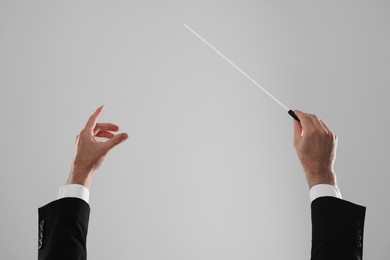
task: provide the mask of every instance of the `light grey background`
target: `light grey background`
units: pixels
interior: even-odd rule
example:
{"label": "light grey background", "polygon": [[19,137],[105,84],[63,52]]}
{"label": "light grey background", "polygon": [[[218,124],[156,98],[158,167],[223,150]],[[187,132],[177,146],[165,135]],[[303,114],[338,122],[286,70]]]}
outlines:
{"label": "light grey background", "polygon": [[8,1],[0,0],[0,140],[1,146],[0,219],[0,259],[35,259],[37,255],[37,208],[55,199],[59,188],[66,181],[73,155],[75,137],[93,111],[101,104],[108,106],[100,122],[115,122],[131,135],[131,139],[113,151],[95,177],[91,190],[91,216],[88,243],[88,259],[309,259],[311,240],[310,205],[307,185],[292,143],[292,120],[285,111],[184,28],[186,22],[240,66],[289,107],[318,114],[340,137],[335,168],[340,189],[345,199],[367,206],[364,251],[365,259],[389,259],[390,208],[389,199],[389,99],[390,21],[388,1],[118,1]]}

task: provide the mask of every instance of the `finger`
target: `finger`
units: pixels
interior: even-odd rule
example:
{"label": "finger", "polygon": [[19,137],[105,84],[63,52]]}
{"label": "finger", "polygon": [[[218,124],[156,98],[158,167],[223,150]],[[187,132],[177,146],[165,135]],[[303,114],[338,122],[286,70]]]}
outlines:
{"label": "finger", "polygon": [[99,132],[96,134],[95,135],[96,137],[105,138],[111,139],[111,138],[115,137],[115,133],[114,135],[113,133],[104,131],[105,132]]}
{"label": "finger", "polygon": [[293,119],[294,129],[294,143],[295,145],[298,144],[301,139],[302,135],[302,127],[301,125],[297,120]]}
{"label": "finger", "polygon": [[97,123],[93,131],[95,135],[100,131],[108,131],[115,132],[119,131],[119,126],[111,123]]}
{"label": "finger", "polygon": [[320,120],[320,121],[325,129],[329,132],[328,133],[333,135],[334,139],[337,139],[337,137],[335,133],[328,127],[324,121]]}
{"label": "finger", "polygon": [[109,150],[123,142],[128,139],[128,137],[127,133],[121,133],[116,135],[109,140],[104,143],[107,149],[108,150]]}
{"label": "finger", "polygon": [[328,132],[326,128],[324,127],[320,121],[319,117],[313,114],[310,114],[310,118],[317,131],[324,132]]}
{"label": "finger", "polygon": [[320,121],[323,126],[328,132],[332,132],[330,128],[328,127],[324,121],[320,119]]}
{"label": "finger", "polygon": [[85,127],[85,129],[89,131],[89,132],[93,132],[93,130],[95,127],[98,119],[101,114],[104,110],[104,105],[103,105],[97,109],[90,117]]}
{"label": "finger", "polygon": [[312,122],[308,114],[306,114],[298,110],[294,110],[295,113],[300,120],[300,123],[303,131],[308,131],[312,129],[314,127]]}

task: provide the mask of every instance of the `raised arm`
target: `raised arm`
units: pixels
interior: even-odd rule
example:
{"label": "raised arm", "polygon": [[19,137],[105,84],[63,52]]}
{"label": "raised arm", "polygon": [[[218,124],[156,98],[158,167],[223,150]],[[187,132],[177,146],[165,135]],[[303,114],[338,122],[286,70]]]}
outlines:
{"label": "raised arm", "polygon": [[[83,260],[87,259],[87,251],[86,246],[90,208],[87,199],[79,196],[85,190],[89,193],[88,189],[95,171],[100,167],[109,151],[129,137],[126,133],[118,134],[113,133],[119,131],[119,126],[109,123],[96,123],[99,117],[105,108],[102,106],[95,111],[88,121],[84,128],[77,137],[76,142],[76,150],[71,172],[66,185],[62,187],[63,193],[59,199],[39,208],[38,239],[38,260]],[[108,140],[104,142],[100,142],[95,139],[97,137],[107,138]]]}
{"label": "raised arm", "polygon": [[296,110],[295,112],[301,123],[294,120],[294,145],[296,149],[298,157],[303,167],[310,190],[312,202],[311,206],[312,228],[312,239],[311,260],[361,260],[363,253],[363,237],[365,213],[365,208],[342,199],[337,186],[336,176],[334,170],[334,165],[338,140],[337,137],[324,122],[315,115],[305,113]]}

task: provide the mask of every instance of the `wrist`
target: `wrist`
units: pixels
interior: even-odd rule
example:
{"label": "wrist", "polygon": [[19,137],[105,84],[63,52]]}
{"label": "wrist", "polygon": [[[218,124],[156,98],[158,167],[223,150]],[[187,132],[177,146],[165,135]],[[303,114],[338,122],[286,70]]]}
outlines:
{"label": "wrist", "polygon": [[320,184],[326,184],[331,185],[337,187],[336,175],[335,174],[333,171],[328,171],[330,172],[322,172],[318,174],[314,173],[307,173],[307,181],[310,189],[314,186]]}
{"label": "wrist", "polygon": [[88,188],[90,187],[91,179],[92,178],[85,177],[87,178],[82,178],[78,176],[74,176],[70,175],[68,179],[66,184],[78,184],[84,186]]}
{"label": "wrist", "polygon": [[91,179],[92,181],[93,171],[89,171],[84,169],[73,168],[71,172],[67,181],[67,184],[77,184],[82,185],[88,188],[90,187]]}

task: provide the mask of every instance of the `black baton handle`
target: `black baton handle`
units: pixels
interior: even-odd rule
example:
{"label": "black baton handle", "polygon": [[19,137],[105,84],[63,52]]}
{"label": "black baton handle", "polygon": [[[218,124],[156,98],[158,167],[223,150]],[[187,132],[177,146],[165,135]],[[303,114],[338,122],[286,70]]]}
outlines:
{"label": "black baton handle", "polygon": [[289,115],[299,122],[300,122],[299,118],[298,118],[294,112],[295,111],[289,110],[288,113]]}

